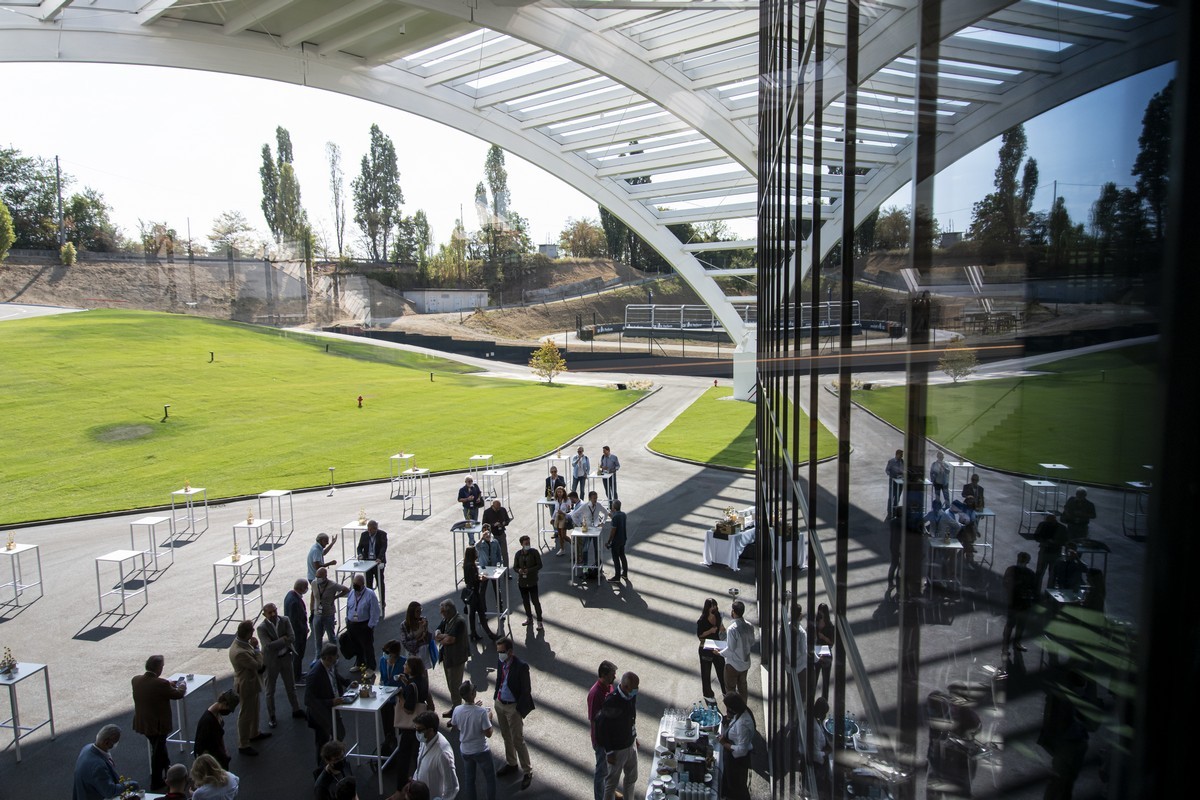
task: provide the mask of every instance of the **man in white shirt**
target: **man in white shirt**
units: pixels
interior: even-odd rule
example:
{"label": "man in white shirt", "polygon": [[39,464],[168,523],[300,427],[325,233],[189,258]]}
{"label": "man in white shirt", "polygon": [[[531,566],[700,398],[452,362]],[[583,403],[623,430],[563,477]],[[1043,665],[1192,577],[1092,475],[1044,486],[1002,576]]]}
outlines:
{"label": "man in white shirt", "polygon": [[353,579],[353,589],[347,597],[346,613],[347,629],[355,645],[355,666],[363,664],[374,669],[376,662],[374,654],[374,631],[382,615],[382,610],[375,592],[365,586],[365,575],[357,572]]}
{"label": "man in white shirt", "polygon": [[752,625],[744,619],[745,604],[738,599],[731,604],[732,623],[727,627],[726,636],[727,646],[723,654],[726,660],[725,673],[725,684],[728,690],[736,690],[745,702],[748,698],[747,676],[750,666],[751,649],[755,639],[755,631]]}
{"label": "man in white shirt", "polygon": [[460,786],[455,768],[455,757],[452,747],[444,735],[438,731],[439,719],[435,712],[426,711],[417,715],[414,720],[415,730],[419,745],[416,770],[412,779],[424,782],[428,787],[431,800],[454,800],[458,795]]}
{"label": "man in white shirt", "polygon": [[[576,534],[585,531],[599,534],[608,518],[608,513],[604,506],[599,504],[597,491],[590,491],[588,495],[588,501],[577,506],[569,515],[576,528]],[[589,567],[589,572],[599,567],[599,556],[596,547],[597,539],[583,539],[574,546],[586,548],[579,554],[580,562]]]}
{"label": "man in white shirt", "polygon": [[485,798],[492,800],[496,797],[496,776],[487,739],[493,735],[494,729],[491,720],[491,710],[476,701],[476,689],[470,680],[461,683],[460,692],[463,702],[454,708],[450,723],[459,731],[460,749],[464,763],[464,772],[462,778],[462,791],[465,798],[476,798],[475,790],[477,769],[484,774]]}
{"label": "man in white shirt", "polygon": [[617,487],[617,473],[620,468],[620,463],[618,457],[614,454],[612,454],[609,446],[602,447],[602,455],[599,466],[602,474],[606,476],[603,481],[606,492],[606,497],[610,501],[618,498]]}

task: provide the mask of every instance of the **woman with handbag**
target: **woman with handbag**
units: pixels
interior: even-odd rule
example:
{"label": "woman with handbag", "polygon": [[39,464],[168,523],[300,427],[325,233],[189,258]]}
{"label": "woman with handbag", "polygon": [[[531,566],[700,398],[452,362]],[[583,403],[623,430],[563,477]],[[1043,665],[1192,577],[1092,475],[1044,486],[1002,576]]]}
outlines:
{"label": "woman with handbag", "polygon": [[[397,640],[390,640],[383,645],[378,667],[379,682],[380,686],[400,687],[404,666],[406,660],[401,651],[401,643]],[[394,729],[394,717],[398,694],[393,694],[380,709],[382,723],[386,736],[383,746],[383,751],[389,753],[395,748],[396,742],[391,734]]]}
{"label": "woman with handbag", "polygon": [[399,766],[399,778],[397,786],[401,788],[408,782],[415,768],[419,743],[416,736],[414,720],[417,715],[425,711],[436,711],[429,692],[428,675],[422,660],[415,658],[408,658],[405,662],[403,671],[399,677],[400,692],[395,710],[395,729],[399,740],[396,762]]}
{"label": "woman with handbag", "polygon": [[476,618],[486,634],[492,639],[497,639],[488,626],[486,616],[486,598],[485,594],[486,580],[481,576],[477,561],[477,552],[475,546],[467,546],[464,551],[463,568],[463,587],[461,597],[465,607],[466,616],[471,630],[471,641],[478,641],[482,638],[475,629]]}
{"label": "woman with handbag", "polygon": [[704,647],[705,640],[725,640],[725,629],[716,599],[710,598],[705,600],[702,613],[696,624],[698,638],[700,642],[699,651],[703,696],[708,699],[715,699],[711,684],[713,667],[716,666],[716,672],[722,695],[727,691],[724,676],[725,660],[721,653]]}

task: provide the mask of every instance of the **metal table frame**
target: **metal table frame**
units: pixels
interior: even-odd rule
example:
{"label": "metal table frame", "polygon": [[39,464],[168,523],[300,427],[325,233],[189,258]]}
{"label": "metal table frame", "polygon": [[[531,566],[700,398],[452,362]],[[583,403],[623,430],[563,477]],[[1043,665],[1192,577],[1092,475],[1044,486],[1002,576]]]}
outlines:
{"label": "metal table frame", "polygon": [[[44,664],[19,662],[16,666],[16,674],[8,674],[0,675],[0,684],[8,689],[11,717],[0,722],[0,728],[13,731],[13,740],[8,746],[14,746],[17,763],[21,761],[21,740],[27,737],[37,730],[48,725],[50,729],[51,741],[56,739],[48,666]],[[39,673],[43,674],[48,714],[48,718],[34,725],[22,725],[20,719],[17,686],[20,682]]]}
{"label": "metal table frame", "polygon": [[[233,562],[229,556],[213,563],[214,592],[217,621],[233,619],[233,612],[227,617],[221,616],[221,603],[232,601],[235,605],[234,612],[240,607],[243,619],[250,619],[246,612],[247,599],[257,593],[261,607],[263,600],[263,581],[260,556],[256,555],[241,556],[239,561]],[[229,568],[233,570],[234,594],[224,597],[220,587],[218,572],[219,568]],[[258,573],[256,588],[250,592],[245,591],[246,577],[252,569],[256,569]]]}
{"label": "metal table frame", "polygon": [[[169,517],[157,516],[147,516],[130,523],[130,534],[131,550],[138,550],[136,539],[138,533],[137,528],[141,527],[146,529],[143,533],[148,537],[149,548],[143,551],[146,555],[150,556],[153,562],[155,572],[161,571],[158,562],[159,556],[167,553],[159,550],[157,526],[171,521]],[[172,546],[169,551],[171,564],[174,565],[174,535],[171,534],[170,539]]]}
{"label": "metal table frame", "polygon": [[[602,559],[600,555],[600,539],[602,532],[608,523],[599,529],[591,528],[584,534],[579,527],[572,530],[570,535],[571,581],[575,582],[579,580],[578,574],[582,573],[586,580],[586,572],[593,569],[597,571],[597,577],[594,588],[598,586],[604,579]],[[587,557],[589,543],[593,545],[592,549],[595,554],[594,562]]]}
{"label": "metal table frame", "polygon": [[[201,534],[209,528],[209,521],[207,497],[207,489],[194,487],[171,492],[171,532],[173,538],[186,533]],[[198,526],[196,516],[196,495],[201,495],[200,500],[202,504],[204,526],[201,530]],[[182,508],[176,505],[178,498],[182,498],[183,504]],[[186,526],[180,527],[179,522],[186,522]],[[182,510],[183,514],[176,514],[177,510]]]}
{"label": "metal table frame", "polygon": [[[21,608],[21,593],[36,586],[39,592],[38,597],[28,601],[27,605],[44,596],[42,569],[40,557],[40,547],[35,544],[27,544],[15,543],[13,550],[0,549],[0,553],[9,557],[12,581],[0,584],[0,596],[8,592],[3,591],[11,587],[13,592],[13,598],[11,602],[5,599],[0,598],[0,606],[12,605]],[[24,583],[24,576],[21,564],[21,555],[32,551],[35,555],[37,567],[37,580],[29,583]]]}
{"label": "metal table frame", "polygon": [[339,712],[354,712],[355,741],[353,745],[347,748],[344,758],[371,761],[378,778],[378,790],[383,795],[383,772],[398,752],[399,742],[394,750],[385,756],[381,752],[371,753],[358,752],[361,743],[359,720],[363,713],[369,713],[373,716],[376,739],[375,746],[377,751],[381,750],[385,738],[382,727],[382,718],[381,709],[397,690],[396,687],[378,685],[374,687],[377,693],[376,697],[366,698],[356,697],[352,703],[334,706],[331,712],[334,732],[337,730],[337,716]]}
{"label": "metal table frame", "polygon": [[167,744],[180,744],[180,753],[185,753],[187,745],[195,744],[195,740],[188,738],[188,733],[192,730],[188,723],[187,708],[187,700],[195,693],[207,686],[212,685],[213,698],[215,702],[218,696],[215,681],[215,675],[192,674],[190,680],[185,673],[175,673],[167,679],[173,682],[183,679],[187,682],[185,697],[172,701],[179,722],[179,727],[167,735]]}
{"label": "metal table frame", "polygon": [[261,559],[265,544],[270,544],[271,572],[276,566],[276,558],[275,554],[276,544],[273,519],[256,519],[252,522],[243,521],[232,526],[234,542],[236,544],[239,531],[246,531],[247,545],[246,555],[258,555]]}
{"label": "metal table frame", "polygon": [[547,534],[553,537],[555,530],[553,525],[555,501],[543,498],[536,501],[537,511],[539,545],[540,549],[552,549],[547,539]]}
{"label": "metal table frame", "polygon": [[[146,562],[146,553],[142,551],[128,550],[117,550],[95,558],[99,613],[116,613],[115,609],[111,612],[105,612],[103,606],[103,598],[110,595],[119,594],[121,598],[121,616],[128,616],[127,607],[127,600],[140,594],[144,595],[145,601],[143,608],[148,604],[148,570]],[[117,563],[120,581],[119,588],[104,592],[101,583],[100,567],[101,563]],[[141,589],[125,590],[125,584],[140,572],[142,576],[143,585]],[[125,562],[141,557],[142,563],[141,568],[134,568],[127,577],[125,573]]]}
{"label": "metal table frame", "polygon": [[[259,517],[275,520],[276,524],[274,533],[278,537],[289,535],[295,531],[294,518],[294,502],[291,490],[268,490],[258,495],[258,507]],[[284,498],[287,499],[289,510],[285,518],[282,508]],[[266,514],[263,513],[263,499],[268,500],[268,506]]]}
{"label": "metal table frame", "polygon": [[[1144,537],[1148,535],[1148,528],[1146,524],[1150,494],[1153,485],[1149,482],[1131,481],[1125,484],[1133,490],[1122,492],[1122,531],[1128,537]],[[1129,509],[1131,498],[1133,509]]]}
{"label": "metal table frame", "polygon": [[1023,480],[1022,485],[1022,502],[1021,515],[1018,526],[1018,534],[1031,533],[1036,527],[1033,521],[1033,517],[1042,517],[1049,513],[1058,513],[1058,509],[1046,502],[1051,498],[1058,499],[1058,484],[1052,481],[1042,480]]}
{"label": "metal table frame", "polygon": [[498,624],[495,630],[499,636],[508,624],[510,611],[507,605],[507,598],[501,590],[501,585],[506,582],[503,579],[508,570],[505,566],[500,565],[480,569],[481,576],[486,577],[491,587],[494,598],[494,611],[487,611],[486,619],[496,619]]}
{"label": "metal table frame", "polygon": [[347,560],[346,555],[346,544],[348,539],[353,539],[351,554],[356,556],[358,540],[361,534],[367,530],[367,526],[366,522],[360,523],[356,520],[341,526],[341,534],[339,538],[341,545],[341,556],[339,561],[344,563]]}

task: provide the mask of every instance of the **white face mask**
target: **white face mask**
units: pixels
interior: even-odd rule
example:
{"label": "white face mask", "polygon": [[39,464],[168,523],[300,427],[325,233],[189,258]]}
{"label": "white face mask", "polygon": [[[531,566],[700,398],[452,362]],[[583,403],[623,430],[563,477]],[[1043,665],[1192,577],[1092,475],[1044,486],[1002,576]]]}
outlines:
{"label": "white face mask", "polygon": [[506,653],[499,653],[498,656],[499,661],[502,663],[507,661],[509,657],[509,654],[505,652]]}

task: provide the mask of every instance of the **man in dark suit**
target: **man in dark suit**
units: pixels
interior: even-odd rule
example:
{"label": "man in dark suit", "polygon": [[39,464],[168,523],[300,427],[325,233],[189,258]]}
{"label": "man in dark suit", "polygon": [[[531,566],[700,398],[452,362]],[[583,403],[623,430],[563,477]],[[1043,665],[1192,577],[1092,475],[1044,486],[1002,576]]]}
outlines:
{"label": "man in dark suit", "polygon": [[[348,680],[337,672],[338,649],[336,644],[327,643],[322,646],[318,661],[306,676],[305,703],[309,725],[314,731],[316,750],[315,756],[318,767],[323,766],[320,753],[322,745],[335,738],[333,719],[333,708],[344,703],[341,696],[349,684]],[[338,717],[336,739],[344,739],[344,726]]]}
{"label": "man in dark suit", "polygon": [[165,664],[163,655],[153,655],[145,662],[145,673],[131,679],[134,707],[133,730],[145,736],[150,743],[151,757],[150,791],[163,792],[166,788],[165,773],[171,762],[167,749],[166,739],[174,729],[170,701],[183,698],[186,693],[186,683],[175,684],[161,677]]}
{"label": "man in dark suit", "polygon": [[381,608],[386,607],[386,594],[384,576],[387,560],[388,532],[379,529],[378,524],[375,520],[370,520],[367,524],[367,530],[363,531],[359,540],[356,553],[359,560],[379,561],[379,564],[365,572],[366,584],[368,588],[374,589],[376,576],[380,587],[378,593]]}
{"label": "man in dark suit", "polygon": [[223,719],[236,710],[241,700],[234,690],[227,690],[219,695],[216,701],[207,708],[198,721],[194,738],[193,754],[197,756],[207,754],[216,759],[223,769],[227,770],[232,760],[225,743]]}
{"label": "man in dark suit", "polygon": [[512,640],[506,636],[495,641],[498,656],[494,699],[498,724],[505,746],[505,766],[496,772],[501,777],[511,774],[520,768],[523,773],[521,789],[528,788],[533,777],[528,751],[523,732],[523,720],[535,707],[531,692],[530,670],[528,664],[516,657]]}
{"label": "man in dark suit", "polygon": [[120,795],[129,784],[122,781],[113,761],[111,752],[121,738],[121,730],[118,726],[110,724],[102,727],[95,737],[94,744],[85,745],[79,754],[75,767],[72,800],[102,800]]}
{"label": "man in dark suit", "polygon": [[305,598],[309,590],[309,582],[302,578],[296,580],[293,589],[286,594],[283,605],[284,615],[290,622],[295,639],[293,661],[293,674],[298,682],[302,682],[306,671],[304,667],[304,658],[310,630],[310,623]]}
{"label": "man in dark suit", "polygon": [[566,487],[565,479],[559,475],[556,466],[549,467],[549,475],[545,480],[545,497],[549,499],[553,499],[555,490],[558,486]]}

